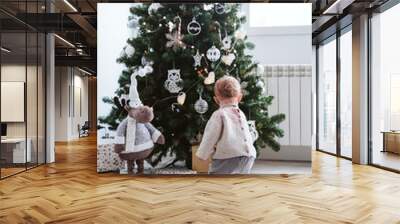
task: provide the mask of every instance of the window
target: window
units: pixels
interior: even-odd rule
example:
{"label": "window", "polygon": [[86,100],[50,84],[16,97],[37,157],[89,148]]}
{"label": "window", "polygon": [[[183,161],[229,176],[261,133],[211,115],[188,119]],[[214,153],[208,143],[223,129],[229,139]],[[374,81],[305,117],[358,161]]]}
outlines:
{"label": "window", "polygon": [[400,170],[400,107],[399,99],[400,95],[400,65],[399,61],[400,43],[400,34],[397,29],[400,18],[400,5],[397,5],[379,14],[374,15],[371,20],[372,48],[372,53],[371,94],[370,104],[371,104],[370,118],[371,122],[370,128],[372,144],[371,158],[373,164],[396,170]]}
{"label": "window", "polygon": [[319,120],[317,126],[318,124],[318,149],[332,153],[336,153],[336,91],[336,40],[332,38],[333,40],[321,45],[318,49],[318,54],[319,58],[318,63],[319,67],[318,72],[318,116]]}
{"label": "window", "polygon": [[350,158],[352,157],[352,33],[350,29],[349,31],[345,33],[340,36],[340,119],[341,123],[340,127],[341,143],[340,151],[342,156]]}

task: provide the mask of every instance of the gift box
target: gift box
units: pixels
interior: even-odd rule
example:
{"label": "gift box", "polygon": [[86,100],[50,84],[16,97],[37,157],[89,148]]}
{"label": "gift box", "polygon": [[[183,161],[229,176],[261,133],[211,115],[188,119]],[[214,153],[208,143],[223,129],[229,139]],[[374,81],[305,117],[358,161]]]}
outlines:
{"label": "gift box", "polygon": [[102,145],[98,145],[97,156],[97,172],[102,172],[119,171],[123,166],[123,162],[120,158],[118,154],[114,152],[114,144],[100,144]]}
{"label": "gift box", "polygon": [[195,172],[202,174],[200,173],[207,174],[209,170],[209,166],[211,162],[211,158],[210,158],[207,160],[203,160],[199,159],[196,155],[196,153],[198,149],[199,145],[193,145],[192,148],[192,170],[197,171]]}

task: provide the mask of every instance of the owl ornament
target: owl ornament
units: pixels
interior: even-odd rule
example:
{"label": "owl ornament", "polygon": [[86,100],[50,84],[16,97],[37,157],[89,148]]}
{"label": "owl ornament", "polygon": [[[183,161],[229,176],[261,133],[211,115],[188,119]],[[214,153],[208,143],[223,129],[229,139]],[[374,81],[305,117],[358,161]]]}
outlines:
{"label": "owl ornament", "polygon": [[169,70],[168,71],[168,77],[166,81],[164,83],[164,87],[171,93],[179,93],[183,88],[183,81],[180,76],[180,70],[178,69],[171,69]]}

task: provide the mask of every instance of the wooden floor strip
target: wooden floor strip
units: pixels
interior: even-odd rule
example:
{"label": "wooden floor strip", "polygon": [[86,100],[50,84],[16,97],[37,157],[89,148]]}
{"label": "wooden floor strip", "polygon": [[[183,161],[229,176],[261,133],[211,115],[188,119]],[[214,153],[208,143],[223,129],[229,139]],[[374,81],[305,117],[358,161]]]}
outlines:
{"label": "wooden floor strip", "polygon": [[42,166],[0,181],[0,223],[153,223],[362,223],[400,223],[400,175],[368,166],[356,165],[347,160],[341,159],[318,152],[313,152],[313,175],[286,175],[227,177],[131,177],[112,173],[96,174],[96,140],[94,136],[65,144],[56,144],[56,163]]}

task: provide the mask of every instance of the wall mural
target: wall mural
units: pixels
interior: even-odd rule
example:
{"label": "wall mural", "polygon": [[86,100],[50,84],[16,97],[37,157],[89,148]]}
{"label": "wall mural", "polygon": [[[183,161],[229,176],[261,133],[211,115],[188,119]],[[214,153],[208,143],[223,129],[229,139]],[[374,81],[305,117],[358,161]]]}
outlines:
{"label": "wall mural", "polygon": [[[200,3],[196,4],[112,4],[99,4],[99,65],[98,79],[99,93],[98,172],[118,172],[122,174],[240,174],[293,173],[293,160],[279,161],[272,155],[288,148],[287,144],[282,145],[282,139],[289,134],[283,126],[291,116],[290,111],[269,112],[278,97],[268,90],[268,74],[272,75],[269,68],[252,55],[252,50],[264,47],[254,45],[246,29],[248,25],[245,11],[249,9],[249,4]],[[305,157],[309,157],[308,161],[303,161],[304,170],[310,171],[311,159],[311,124],[310,131],[304,138],[310,140],[297,144],[306,147]],[[304,77],[311,77],[311,67],[307,65],[297,69],[292,69],[290,74],[299,81]],[[101,53],[112,46],[120,48],[120,53],[112,58]],[[122,15],[114,21],[102,20],[107,14],[119,11]],[[311,116],[311,93],[302,100],[310,107],[306,116]],[[119,28],[123,31],[120,37],[113,39],[109,36],[119,35],[109,30]],[[111,66],[118,66],[120,73],[115,73]],[[125,39],[121,44],[115,42]],[[303,82],[311,82],[311,78]]]}

